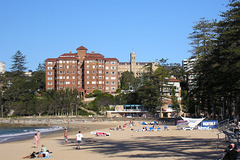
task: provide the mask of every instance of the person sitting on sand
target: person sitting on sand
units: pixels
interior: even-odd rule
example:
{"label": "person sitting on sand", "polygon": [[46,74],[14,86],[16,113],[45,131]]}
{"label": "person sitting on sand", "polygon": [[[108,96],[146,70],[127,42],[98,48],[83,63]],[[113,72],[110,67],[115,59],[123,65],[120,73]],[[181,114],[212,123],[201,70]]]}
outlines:
{"label": "person sitting on sand", "polygon": [[238,154],[238,153],[240,150],[236,150],[238,149],[236,148],[234,143],[233,143],[229,145],[228,144],[228,149],[222,151],[226,152],[227,153],[223,155],[223,160],[237,160]]}
{"label": "person sitting on sand", "polygon": [[42,147],[40,151],[41,152],[36,153],[38,158],[47,157],[51,156],[48,154],[53,153],[48,151],[50,150],[46,150],[48,149],[44,146],[46,145],[42,145]]}

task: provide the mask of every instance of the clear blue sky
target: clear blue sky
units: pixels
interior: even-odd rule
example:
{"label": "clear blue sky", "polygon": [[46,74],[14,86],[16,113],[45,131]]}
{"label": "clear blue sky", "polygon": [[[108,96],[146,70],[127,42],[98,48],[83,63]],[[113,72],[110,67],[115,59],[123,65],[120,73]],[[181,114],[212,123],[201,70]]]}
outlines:
{"label": "clear blue sky", "polygon": [[48,58],[56,58],[62,54],[70,51],[75,53],[77,47],[82,46],[88,48],[88,52],[94,51],[102,54],[107,58],[116,58],[121,62],[129,62],[129,52],[135,51],[137,56],[137,62],[150,62],[163,58],[168,58],[168,63],[181,63],[182,60],[191,56],[188,36],[193,31],[192,27],[200,18],[204,17],[209,20],[214,19],[220,19],[220,11],[225,11],[229,0],[0,0],[0,19],[1,23],[0,28],[0,61],[6,63],[7,72],[12,65],[11,58],[19,49],[26,58],[28,70],[36,70],[38,64],[43,62]]}

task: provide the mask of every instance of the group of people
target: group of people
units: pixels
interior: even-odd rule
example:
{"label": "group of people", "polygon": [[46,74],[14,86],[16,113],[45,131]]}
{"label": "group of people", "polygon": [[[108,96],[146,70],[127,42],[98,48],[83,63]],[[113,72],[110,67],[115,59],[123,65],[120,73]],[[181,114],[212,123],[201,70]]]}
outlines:
{"label": "group of people", "polygon": [[[76,135],[77,146],[76,149],[80,149],[80,145],[82,142],[83,135],[82,134],[80,130]],[[69,143],[68,142],[68,132],[66,127],[64,127],[64,136],[65,144]]]}
{"label": "group of people", "polygon": [[34,158],[38,158],[49,157],[50,155],[48,154],[52,153],[48,151],[50,150],[46,150],[48,149],[44,146],[46,145],[42,145],[42,147],[40,151],[39,152],[35,152],[35,151],[31,153],[31,154],[24,157],[23,158],[23,159]]}
{"label": "group of people", "polygon": [[36,131],[38,132],[35,134],[33,141],[34,139],[34,141],[35,146],[33,147],[38,148],[39,144],[40,144],[40,140],[41,136],[40,131]]}

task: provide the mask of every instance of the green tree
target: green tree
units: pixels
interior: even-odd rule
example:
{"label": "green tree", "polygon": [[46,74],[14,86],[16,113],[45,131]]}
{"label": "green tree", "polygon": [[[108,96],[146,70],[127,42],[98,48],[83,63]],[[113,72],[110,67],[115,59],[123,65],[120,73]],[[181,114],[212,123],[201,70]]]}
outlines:
{"label": "green tree", "polygon": [[131,86],[135,88],[136,88],[136,82],[135,84],[136,78],[134,77],[134,73],[132,72],[126,71],[122,73],[120,79],[120,85],[121,89],[125,90],[129,90]]}
{"label": "green tree", "polygon": [[205,18],[200,18],[200,19],[194,27],[193,25],[193,31],[188,38],[192,40],[193,41],[189,44],[193,47],[192,54],[193,52],[193,56],[198,57],[201,55],[203,55],[203,56],[210,52],[212,49],[213,45],[212,45],[214,41],[213,40],[215,39],[216,35],[213,31],[214,31],[214,27],[216,22],[214,21],[210,22],[209,20],[205,20]]}
{"label": "green tree", "polygon": [[24,72],[27,68],[25,66],[27,62],[26,61],[26,57],[18,50],[15,55],[13,55],[11,59],[12,59],[12,65],[10,69],[12,70],[10,71],[17,72]]}

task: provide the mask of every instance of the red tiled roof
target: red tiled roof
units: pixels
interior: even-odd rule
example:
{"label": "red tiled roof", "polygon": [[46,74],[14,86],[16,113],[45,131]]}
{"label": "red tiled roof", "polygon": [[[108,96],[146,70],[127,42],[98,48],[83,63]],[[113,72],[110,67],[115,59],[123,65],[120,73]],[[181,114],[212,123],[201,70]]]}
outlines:
{"label": "red tiled roof", "polygon": [[104,58],[104,56],[102,54],[98,53],[88,53],[87,52],[86,57],[99,57]]}
{"label": "red tiled roof", "polygon": [[114,58],[103,58],[107,61],[118,61],[118,59]]}
{"label": "red tiled roof", "polygon": [[58,59],[56,58],[49,58],[44,61],[56,61]]}
{"label": "red tiled roof", "polygon": [[78,60],[78,58],[76,57],[59,57],[56,59],[61,60]]}
{"label": "red tiled roof", "polygon": [[172,77],[167,80],[170,82],[181,82],[175,78],[172,78]]}
{"label": "red tiled roof", "polygon": [[77,53],[72,53],[74,54],[70,53],[65,53],[60,56],[58,57],[77,57]]}
{"label": "red tiled roof", "polygon": [[82,46],[79,47],[75,50],[86,50],[88,49]]}
{"label": "red tiled roof", "polygon": [[104,59],[104,57],[85,57],[84,60],[91,60],[100,59]]}

